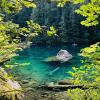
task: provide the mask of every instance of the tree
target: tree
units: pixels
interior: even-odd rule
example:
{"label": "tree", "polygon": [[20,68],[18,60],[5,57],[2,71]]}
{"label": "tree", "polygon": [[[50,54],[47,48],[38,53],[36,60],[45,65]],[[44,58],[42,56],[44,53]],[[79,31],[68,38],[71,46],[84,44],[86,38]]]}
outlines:
{"label": "tree", "polygon": [[74,4],[80,5],[79,9],[75,10],[76,13],[81,15],[85,17],[85,20],[81,21],[81,24],[88,27],[89,26],[97,26],[95,25],[99,24],[99,20],[100,10],[100,0],[58,0],[59,2],[58,1],[58,6],[62,6],[61,7],[68,2],[70,2]]}
{"label": "tree", "polygon": [[67,95],[71,98],[69,99],[76,100],[99,100],[100,98],[100,94],[99,96],[100,92],[100,43],[95,43],[97,44],[92,45],[89,47],[85,48],[80,51],[82,51],[81,56],[85,57],[85,60],[82,61],[83,63],[82,67],[81,65],[80,68],[73,67],[73,72],[71,71],[69,72],[70,74],[73,78],[72,82],[76,85],[76,84],[81,85],[87,89],[82,90],[84,89],[70,89],[67,91]]}
{"label": "tree", "polygon": [[[75,13],[75,9],[76,10],[83,4],[74,4],[71,2],[67,1],[63,7],[62,7],[59,5],[61,7],[57,7],[57,6],[56,2],[49,2],[48,4],[47,0],[45,0],[45,2],[42,1],[44,0],[39,0],[37,4],[37,8],[36,9],[32,9],[31,20],[32,18],[33,22],[38,23],[43,26],[44,26],[48,27],[53,26],[58,30],[57,35],[60,37],[55,37],[51,39],[50,37],[50,40],[48,36],[47,36],[48,38],[45,38],[45,34],[41,35],[43,39],[39,38],[35,38],[33,42],[38,41],[35,43],[39,42],[40,43],[44,43],[44,39],[45,40],[51,44],[56,41],[56,43],[67,43],[71,42],[70,43],[74,42],[79,43],[94,43],[94,42],[99,40],[100,36],[99,35],[100,29],[99,25],[94,27],[95,26],[89,27],[89,28],[80,24],[80,21],[84,20],[85,18],[79,14]],[[57,1],[58,5],[60,2],[60,0],[55,0]],[[20,17],[19,19],[21,20]],[[54,1],[56,1],[54,0],[52,0]],[[73,0],[75,1],[77,0]]]}
{"label": "tree", "polygon": [[[1,0],[0,3],[0,63],[12,57],[12,56],[16,56],[15,55],[16,50],[21,49],[21,46],[18,46],[22,43],[20,42],[25,42],[30,35],[31,33],[34,34],[31,32],[30,28],[28,28],[22,27],[22,28],[17,24],[12,21],[12,15],[13,17],[15,13],[16,14],[24,8],[22,7],[29,7],[27,8],[31,7],[35,8],[36,6],[35,4],[29,1],[23,0]],[[22,41],[20,37],[22,36],[24,37],[24,41]],[[28,41],[27,42],[28,44]]]}
{"label": "tree", "polygon": [[[28,24],[27,27],[21,27],[17,24],[13,22],[12,17],[18,13],[24,8],[22,7],[27,7],[27,8],[31,7],[35,8],[36,6],[35,4],[30,1],[26,0],[0,0],[0,67],[3,63],[4,62],[14,56],[16,56],[16,51],[21,50],[28,45],[29,42],[31,37],[33,37],[37,31],[34,30],[36,29],[35,26],[36,28],[35,24],[33,28],[29,25],[30,21],[26,23]],[[22,98],[20,98],[22,95],[22,89],[17,82],[13,81],[13,79],[9,77],[9,75],[3,70],[5,69],[0,68],[0,98],[1,99],[5,100],[3,99],[5,98],[6,100],[9,99],[13,100],[20,99]],[[24,37],[24,40],[22,40],[22,37]]]}

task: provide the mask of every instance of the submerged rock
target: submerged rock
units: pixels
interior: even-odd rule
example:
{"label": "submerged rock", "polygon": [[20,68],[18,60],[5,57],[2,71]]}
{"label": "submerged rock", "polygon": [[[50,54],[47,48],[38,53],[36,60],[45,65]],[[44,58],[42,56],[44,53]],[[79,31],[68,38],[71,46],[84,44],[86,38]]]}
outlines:
{"label": "submerged rock", "polygon": [[29,82],[29,80],[22,80],[23,85],[24,84],[28,84]]}
{"label": "submerged rock", "polygon": [[73,85],[72,81],[69,79],[66,79],[58,81],[58,84],[61,85]]}
{"label": "submerged rock", "polygon": [[51,56],[53,57],[49,57],[43,60],[45,62],[58,62],[58,58],[57,60],[56,56]]}

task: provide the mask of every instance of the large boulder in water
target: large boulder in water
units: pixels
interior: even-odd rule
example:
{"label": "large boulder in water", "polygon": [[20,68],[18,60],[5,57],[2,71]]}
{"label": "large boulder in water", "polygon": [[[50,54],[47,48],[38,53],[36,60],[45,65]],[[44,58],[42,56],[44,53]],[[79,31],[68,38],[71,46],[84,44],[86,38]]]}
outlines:
{"label": "large boulder in water", "polygon": [[57,59],[61,62],[65,62],[71,59],[72,59],[73,56],[66,50],[61,50],[57,53],[56,58]]}
{"label": "large boulder in water", "polygon": [[60,61],[61,62],[65,62],[70,60],[70,58],[71,60],[73,56],[66,50],[61,50],[57,53],[56,58],[56,59]]}
{"label": "large boulder in water", "polygon": [[69,61],[71,59],[72,59],[73,56],[66,50],[60,50],[57,54],[56,56],[49,57],[44,60],[44,62],[59,62],[63,63]]}

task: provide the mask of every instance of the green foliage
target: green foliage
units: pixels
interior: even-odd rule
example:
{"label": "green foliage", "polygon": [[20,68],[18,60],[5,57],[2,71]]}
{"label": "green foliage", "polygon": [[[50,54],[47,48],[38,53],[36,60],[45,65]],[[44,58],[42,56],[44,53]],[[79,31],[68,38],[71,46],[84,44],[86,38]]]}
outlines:
{"label": "green foliage", "polygon": [[49,36],[51,36],[57,33],[57,31],[52,25],[49,30],[47,30],[48,37]]}
{"label": "green foliage", "polygon": [[62,7],[67,3],[65,2],[69,2],[68,1],[74,4],[81,4],[79,9],[75,10],[76,13],[81,15],[85,17],[86,19],[83,21],[81,21],[81,24],[88,27],[91,26],[97,26],[95,25],[99,24],[99,22],[98,18],[100,14],[100,5],[99,7],[100,3],[100,0],[92,0],[88,1],[82,0],[71,0],[73,1],[67,0],[61,0],[59,1],[58,2],[58,6]]}
{"label": "green foliage", "polygon": [[69,100],[100,100],[100,96],[99,95],[100,92],[97,88],[97,90],[92,88],[87,90],[83,90],[78,88],[76,89],[71,89],[73,90],[69,89],[67,92],[68,97],[69,95]]}
{"label": "green foliage", "polygon": [[85,0],[72,0],[73,3],[76,4],[84,3]]}
{"label": "green foliage", "polygon": [[26,0],[12,0],[14,1],[10,0],[1,0],[0,2],[0,6],[4,12],[5,11],[7,13],[14,13],[18,12],[24,7],[31,8],[29,7],[36,8],[36,6],[33,2]]}
{"label": "green foliage", "polygon": [[99,100],[100,98],[99,93],[100,95],[100,43],[95,43],[97,44],[92,45],[89,47],[82,49],[82,51],[81,55],[86,58],[85,59],[83,62],[83,65],[79,68],[77,68],[73,67],[73,72],[69,71],[71,72],[69,72],[71,76],[72,74],[73,79],[74,80],[72,80],[75,85],[77,84],[78,85],[83,85],[83,86],[88,88],[86,90],[78,89],[71,90],[71,89],[67,91],[68,95],[73,99],[71,100],[91,100],[89,99],[95,100]]}
{"label": "green foliage", "polygon": [[[15,53],[17,50],[21,50],[21,38],[19,38],[23,36],[24,38],[24,42],[28,43],[29,39],[30,41],[30,36],[33,37],[33,35],[31,34],[33,34],[30,29],[31,26],[27,27],[29,28],[25,27],[21,27],[17,24],[16,24],[9,20],[13,17],[10,17],[10,19],[5,18],[6,17],[4,16],[9,17],[9,12],[10,14],[14,13],[13,14],[17,13],[22,9],[23,9],[24,6],[29,8],[30,7],[36,8],[34,7],[36,7],[35,4],[29,1],[25,0],[1,0],[0,3],[0,63],[7,60],[8,59],[16,55]],[[12,16],[11,14],[10,16]],[[4,20],[6,19],[6,21]]]}
{"label": "green foliage", "polygon": [[70,1],[68,0],[54,0],[59,4],[56,6],[61,7],[63,7],[65,4],[66,3]]}
{"label": "green foliage", "polygon": [[32,23],[34,22],[31,20],[29,21],[27,21],[28,27],[30,31],[31,33],[32,31],[32,33],[37,35],[37,33],[41,33],[42,31],[42,29],[40,25],[36,23]]}
{"label": "green foliage", "polygon": [[100,11],[100,8],[98,2],[96,2],[92,1],[92,2],[87,4],[83,4],[83,5],[79,7],[81,8],[75,11],[77,14],[81,14],[82,16],[86,17],[86,20],[81,22],[82,25],[89,26],[94,26],[98,24],[99,23],[97,19],[98,19]]}
{"label": "green foliage", "polygon": [[[57,30],[57,35],[60,37],[48,37],[47,34],[42,34],[39,39],[39,36],[37,39],[37,37],[32,41],[35,43],[39,42],[43,43],[45,39],[48,43],[52,44],[53,42],[54,44],[54,40],[56,43],[65,43],[70,42],[70,43],[74,42],[79,43],[84,43],[82,42],[86,43],[98,41],[100,37],[100,31],[99,33],[100,28],[99,25],[95,27],[88,27],[90,28],[85,27],[79,23],[83,20],[85,20],[85,18],[79,14],[75,13],[74,11],[80,7],[80,6],[84,4],[80,3],[77,4],[69,3],[68,2],[62,7],[57,7],[57,4],[54,2],[49,2],[51,3],[45,2],[43,2],[43,0],[39,2],[39,5],[37,2],[37,8],[32,10],[31,16],[31,20],[32,19],[34,23],[38,23],[42,26],[46,26],[42,28],[47,29],[51,26],[54,26]],[[56,2],[61,2],[58,0],[56,0]],[[73,0],[77,2],[80,0]],[[19,23],[21,20],[22,19],[19,19]],[[22,12],[26,12],[28,11],[24,11]],[[42,35],[42,40],[41,38]],[[71,1],[73,1],[71,0],[69,0]],[[46,33],[45,31],[44,33]],[[45,37],[46,35],[46,39]]]}
{"label": "green foliage", "polygon": [[[33,37],[31,34],[33,34],[32,33],[30,29],[30,26],[26,27],[21,27],[17,24],[13,22],[12,21],[12,16],[13,16],[18,13],[24,8],[22,7],[26,7],[28,8],[30,7],[35,8],[36,6],[33,2],[26,0],[0,0],[0,64],[13,57],[16,56],[16,52],[19,50],[21,50],[29,45],[30,38]],[[5,69],[0,68],[0,97],[4,97],[1,99],[10,99],[12,100],[21,99],[22,93],[22,89],[18,83],[12,79],[9,79],[12,77],[8,75],[4,70]],[[13,68],[13,65],[5,65],[6,70],[7,69],[9,69]],[[21,37],[25,38],[24,39],[22,42]],[[31,37],[29,36],[31,35]],[[22,64],[21,66],[23,66]]]}

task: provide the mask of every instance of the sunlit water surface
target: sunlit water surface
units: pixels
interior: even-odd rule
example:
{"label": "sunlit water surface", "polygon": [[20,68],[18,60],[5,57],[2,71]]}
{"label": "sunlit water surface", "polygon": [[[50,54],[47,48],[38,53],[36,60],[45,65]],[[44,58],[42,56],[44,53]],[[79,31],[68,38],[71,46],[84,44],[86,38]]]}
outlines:
{"label": "sunlit water surface", "polygon": [[[55,82],[59,80],[61,80],[65,78],[69,78],[70,76],[67,72],[72,70],[72,67],[79,67],[81,64],[80,59],[81,61],[81,57],[77,55],[80,53],[80,49],[84,47],[83,45],[79,45],[75,47],[71,45],[57,46],[40,46],[32,45],[31,47],[24,50],[25,51],[18,52],[19,56],[12,58],[10,62],[8,63],[15,64],[13,70],[12,70],[15,75],[19,78],[23,80],[34,80],[35,82],[42,83],[54,81]],[[74,57],[70,62],[63,63],[59,64],[61,63],[56,64],[58,63],[44,63],[43,60],[48,57],[56,55],[59,51],[60,49],[64,49],[69,51]],[[57,68],[58,66],[59,68],[57,70],[52,73],[53,70]],[[23,65],[24,62],[27,65]],[[15,66],[18,65],[21,64],[20,66]]]}

